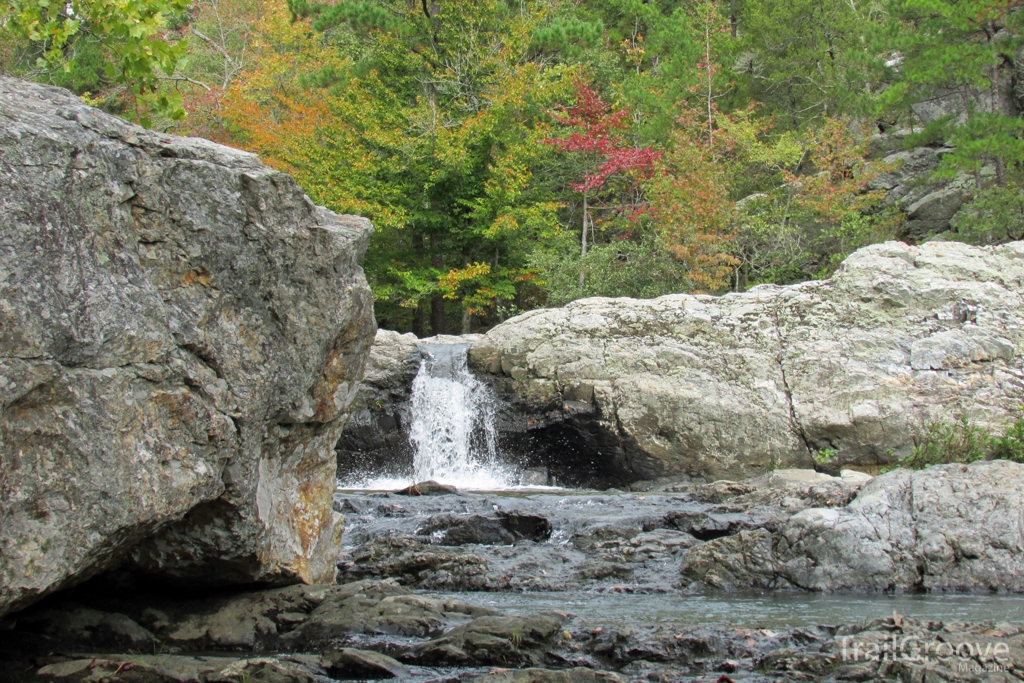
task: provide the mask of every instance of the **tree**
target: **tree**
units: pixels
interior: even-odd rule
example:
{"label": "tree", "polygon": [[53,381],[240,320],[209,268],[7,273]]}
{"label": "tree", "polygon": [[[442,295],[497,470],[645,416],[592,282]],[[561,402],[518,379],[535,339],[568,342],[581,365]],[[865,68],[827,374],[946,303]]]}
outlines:
{"label": "tree", "polygon": [[564,95],[570,80],[566,69],[542,67],[525,59],[536,17],[531,13],[512,13],[504,3],[487,0],[462,0],[434,7],[385,0],[379,3],[347,2],[332,6],[291,5],[296,14],[313,17],[314,39],[309,41],[307,20],[273,23],[271,34],[295,36],[254,58],[252,71],[231,90],[226,112],[239,141],[295,175],[314,199],[336,210],[369,216],[377,228],[364,265],[375,293],[379,321],[391,328],[427,332],[445,333],[453,317],[468,331],[474,317],[495,315],[513,299],[528,306],[537,289],[526,263],[531,241],[555,229],[557,204],[543,183],[534,183],[534,168],[549,151],[539,141],[550,133],[541,115]]}
{"label": "tree", "polygon": [[730,195],[733,188],[732,174],[736,171],[733,157],[734,143],[727,130],[720,130],[718,135],[712,134],[713,124],[704,120],[705,112],[698,109],[688,111],[681,117],[670,141],[670,146],[647,187],[647,194],[651,202],[651,218],[665,241],[668,250],[675,256],[685,273],[689,291],[717,291],[728,285],[730,275],[739,262],[731,253],[730,243],[734,236],[733,223],[734,203]]}
{"label": "tree", "polygon": [[70,72],[74,68],[80,48],[96,43],[109,58],[101,63],[105,74],[113,82],[124,85],[134,97],[137,117],[148,126],[154,113],[180,119],[184,117],[180,94],[159,88],[161,75],[172,76],[185,51],[186,42],[169,40],[166,33],[168,21],[186,10],[189,0],[69,0],[65,3],[46,0],[4,0],[0,7],[0,23],[16,36],[30,43],[36,51],[35,68],[42,70]]}
{"label": "tree", "polygon": [[[614,132],[629,128],[628,112],[624,109],[612,110],[588,84],[578,80],[575,86],[575,104],[570,107],[560,106],[557,113],[552,114],[553,118],[571,131],[567,137],[550,137],[543,141],[558,151],[575,153],[582,161],[582,176],[569,185],[582,195],[581,257],[585,257],[588,249],[588,230],[594,230],[589,200],[592,194],[601,190],[614,175],[633,176],[630,189],[637,187],[636,181],[651,174],[654,162],[662,155],[650,147],[638,147],[628,144]],[[579,285],[582,290],[585,283],[585,267],[581,265],[579,273]]]}
{"label": "tree", "polygon": [[778,123],[792,129],[799,129],[819,117],[858,113],[872,93],[872,63],[865,49],[867,39],[885,19],[876,2],[855,2],[848,0],[794,0],[779,2],[745,0],[735,3],[738,39],[732,44],[731,68],[738,85],[734,100],[742,109],[752,97],[780,116]]}
{"label": "tree", "polygon": [[267,7],[261,0],[193,0],[181,32],[189,41],[188,56],[178,67],[173,77],[175,87],[183,93],[183,107],[189,116],[176,132],[225,142],[230,139],[222,117],[223,97],[244,73],[253,54],[260,49],[258,38],[262,33],[261,26],[266,17]]}

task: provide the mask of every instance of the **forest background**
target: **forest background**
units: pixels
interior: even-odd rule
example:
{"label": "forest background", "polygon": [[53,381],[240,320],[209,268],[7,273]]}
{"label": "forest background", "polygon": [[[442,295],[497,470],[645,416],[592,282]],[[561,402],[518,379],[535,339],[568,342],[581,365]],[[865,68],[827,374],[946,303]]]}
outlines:
{"label": "forest background", "polygon": [[[1024,119],[1024,36],[1020,0],[342,0],[325,4],[299,0],[5,0],[0,5],[0,71],[69,88],[96,106],[162,130],[204,137],[256,152],[269,164],[293,175],[314,201],[339,212],[368,216],[377,228],[365,261],[380,327],[424,334],[479,331],[519,312],[590,296],[650,297],[671,292],[718,293],[829,276],[848,253],[867,244],[907,236],[905,215],[871,180],[893,170],[871,153],[874,140],[897,133],[902,145],[948,144],[935,175],[968,180],[970,201],[949,233],[937,236],[985,244],[1024,238]],[[927,103],[941,103],[939,115],[921,115]]]}

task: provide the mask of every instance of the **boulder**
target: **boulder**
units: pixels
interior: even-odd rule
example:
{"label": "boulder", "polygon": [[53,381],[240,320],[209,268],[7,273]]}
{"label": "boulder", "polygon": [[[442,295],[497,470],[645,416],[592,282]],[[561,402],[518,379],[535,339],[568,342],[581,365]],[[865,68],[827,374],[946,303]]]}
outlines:
{"label": "boulder", "polygon": [[848,506],[841,508],[809,508],[795,514],[774,534],[762,529],[714,540],[692,550],[685,556],[682,570],[685,579],[724,589],[795,587],[818,591],[853,590],[997,590],[1024,591],[1024,494],[1019,485],[1024,478],[1024,465],[1005,461],[984,461],[966,465],[939,465],[921,471],[895,470],[870,481]]}
{"label": "boulder", "polygon": [[759,286],[747,292],[720,296],[669,295],[649,300],[593,298],[573,302],[562,308],[532,311],[498,325],[474,343],[469,362],[492,381],[522,415],[530,449],[544,454],[551,469],[582,471],[607,484],[665,477],[742,479],[785,468],[812,468],[821,452],[829,453],[827,469],[835,473],[852,465],[870,471],[912,451],[915,438],[930,423],[967,416],[982,427],[999,432],[1011,421],[1024,390],[1024,242],[982,248],[956,243],[930,243],[917,247],[890,241],[864,248],[847,258],[831,279],[788,286]]}
{"label": "boulder", "polygon": [[551,537],[552,526],[546,518],[540,516],[499,511],[493,516],[475,514],[471,515],[445,514],[435,515],[427,519],[416,533],[428,535],[433,543],[452,546],[471,544],[482,544],[489,545],[498,544],[509,545],[521,540],[541,542]]}
{"label": "boulder", "polygon": [[397,495],[412,496],[458,495],[458,489],[453,486],[441,484],[433,480],[426,480],[428,481],[415,483],[407,487],[393,492]]}
{"label": "boulder", "polygon": [[930,236],[944,232],[950,229],[950,221],[961,207],[967,197],[964,189],[953,184],[931,192],[904,207],[909,221],[902,228],[902,233],[918,240],[923,240]]}
{"label": "boulder", "polygon": [[0,615],[124,562],[143,571],[194,583],[333,582],[344,517],[330,509],[335,483],[334,446],[361,375],[374,331],[371,294],[358,264],[372,229],[365,219],[336,215],[312,203],[290,177],[262,165],[256,156],[209,142],[148,131],[91,108],[63,90],[0,77],[0,575]]}
{"label": "boulder", "polygon": [[337,650],[331,650],[323,653],[320,662],[327,674],[336,679],[384,679],[409,677],[410,673],[407,667],[387,655],[372,651],[349,648],[342,648]]}
{"label": "boulder", "polygon": [[562,634],[562,625],[567,616],[555,613],[533,615],[515,616],[482,616],[452,629],[439,638],[415,645],[406,652],[403,659],[420,665],[435,666],[495,665],[504,666],[515,665],[536,666],[541,660],[540,654],[546,649],[550,649]]}

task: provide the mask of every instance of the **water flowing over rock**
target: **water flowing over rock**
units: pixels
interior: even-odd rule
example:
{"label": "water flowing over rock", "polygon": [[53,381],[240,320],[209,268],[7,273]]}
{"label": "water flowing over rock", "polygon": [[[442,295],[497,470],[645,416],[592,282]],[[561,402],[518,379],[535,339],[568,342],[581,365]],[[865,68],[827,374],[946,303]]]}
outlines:
{"label": "water flowing over rock", "polygon": [[374,330],[371,295],[358,262],[372,229],[365,219],[339,216],[312,204],[290,177],[263,166],[255,156],[209,142],[149,132],[88,107],[63,90],[0,78],[0,550],[0,614],[121,563],[188,581],[292,583],[333,581],[343,519],[329,504],[335,485],[334,447],[361,374]]}
{"label": "water flowing over rock", "polygon": [[821,451],[836,451],[826,467],[831,471],[850,465],[871,469],[909,453],[925,424],[966,416],[983,427],[1000,433],[1018,411],[1024,389],[1024,242],[982,248],[956,243],[930,243],[917,247],[891,242],[867,247],[849,256],[832,279],[784,287],[764,286],[723,297],[671,295],[649,300],[593,298],[576,301],[562,308],[533,311],[504,322],[473,342],[469,361],[479,372],[491,374],[500,393],[518,406],[535,451],[546,457],[545,466],[592,467],[594,480],[610,484],[663,477],[746,478],[777,467],[812,467]]}
{"label": "water flowing over rock", "polygon": [[420,347],[423,358],[412,386],[410,437],[415,447],[413,466],[413,481],[439,480],[456,486],[494,488],[508,485],[507,477],[497,464],[497,435],[495,427],[495,400],[491,391],[470,372],[467,363],[469,344],[425,344]]}
{"label": "water flowing over rock", "polygon": [[[378,329],[368,362],[366,373],[351,407],[353,415],[338,444],[339,479],[344,485],[388,489],[406,486],[409,481],[447,484],[463,488],[486,489],[504,488],[519,482],[522,476],[499,453],[497,422],[501,407],[491,387],[470,371],[467,361],[469,345],[478,335],[455,336],[443,335],[420,340],[413,335]],[[408,491],[415,496],[426,492],[417,488]]]}

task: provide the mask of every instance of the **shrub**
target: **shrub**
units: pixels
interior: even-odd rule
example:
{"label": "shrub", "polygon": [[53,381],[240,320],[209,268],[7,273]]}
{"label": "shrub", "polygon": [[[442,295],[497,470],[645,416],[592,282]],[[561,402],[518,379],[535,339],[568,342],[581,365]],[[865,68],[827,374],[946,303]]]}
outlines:
{"label": "shrub", "polygon": [[951,226],[957,239],[979,245],[999,244],[1024,238],[1024,191],[1008,187],[995,187],[983,191],[971,202],[965,205],[951,220]]}
{"label": "shrub", "polygon": [[1015,422],[1006,432],[1003,436],[993,439],[992,457],[996,459],[1004,459],[1020,463],[1024,463],[1024,418],[1018,418]]}
{"label": "shrub", "polygon": [[920,443],[915,446],[911,455],[902,459],[891,468],[901,467],[911,469],[922,469],[931,465],[951,463],[968,463],[988,459],[1003,459],[1024,463],[1024,418],[1018,418],[1002,436],[996,436],[970,422],[966,416],[962,416],[956,421],[929,424]]}

